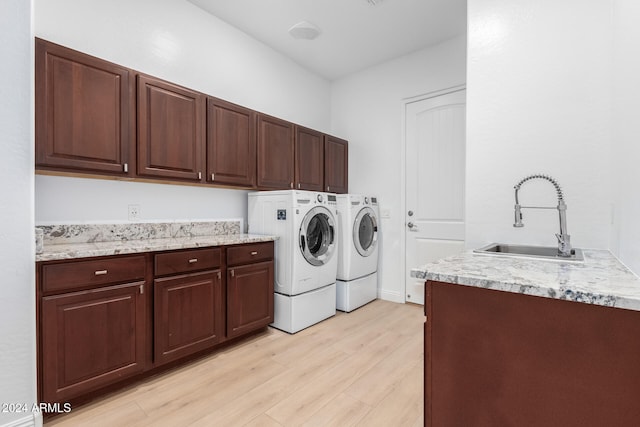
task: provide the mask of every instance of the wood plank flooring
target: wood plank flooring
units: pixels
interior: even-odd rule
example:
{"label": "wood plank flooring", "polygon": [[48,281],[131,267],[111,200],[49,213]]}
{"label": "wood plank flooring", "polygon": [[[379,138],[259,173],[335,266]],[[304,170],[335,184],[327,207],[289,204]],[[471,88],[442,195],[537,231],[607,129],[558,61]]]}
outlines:
{"label": "wood plank flooring", "polygon": [[293,335],[270,328],[235,345],[173,370],[150,378],[84,406],[73,409],[71,413],[46,422],[45,426],[155,426],[252,426],[256,427],[285,426],[402,426],[417,427],[423,425],[423,307],[377,300],[351,313],[342,313]]}

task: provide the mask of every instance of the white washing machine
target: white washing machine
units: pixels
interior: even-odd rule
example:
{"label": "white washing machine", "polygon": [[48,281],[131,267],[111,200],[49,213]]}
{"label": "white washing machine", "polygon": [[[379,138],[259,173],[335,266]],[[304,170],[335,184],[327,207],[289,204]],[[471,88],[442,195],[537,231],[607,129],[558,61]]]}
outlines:
{"label": "white washing machine", "polygon": [[253,192],[248,194],[248,224],[250,233],[275,235],[279,237],[275,242],[274,322],[270,325],[290,333],[295,333],[336,314],[336,280],[338,260],[337,251],[336,195],[317,192],[294,190]]}
{"label": "white washing machine", "polygon": [[338,227],[338,244],[339,250],[337,280],[337,310],[349,312],[377,298],[378,239],[379,227],[379,211],[377,198],[373,197],[353,194],[337,195]]}

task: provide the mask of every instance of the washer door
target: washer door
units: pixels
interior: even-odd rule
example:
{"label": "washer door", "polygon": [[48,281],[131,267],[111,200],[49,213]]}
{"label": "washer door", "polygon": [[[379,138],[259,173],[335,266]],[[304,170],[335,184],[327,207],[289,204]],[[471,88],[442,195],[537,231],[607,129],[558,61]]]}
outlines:
{"label": "washer door", "polygon": [[299,247],[306,261],[315,266],[321,266],[328,262],[331,258],[335,249],[335,225],[333,217],[330,211],[326,208],[322,206],[316,206],[309,211],[303,219],[299,233]]}
{"label": "washer door", "polygon": [[366,257],[372,254],[377,244],[377,237],[378,229],[376,215],[372,208],[368,207],[365,207],[359,211],[355,219],[353,229],[353,239],[355,248],[361,256]]}

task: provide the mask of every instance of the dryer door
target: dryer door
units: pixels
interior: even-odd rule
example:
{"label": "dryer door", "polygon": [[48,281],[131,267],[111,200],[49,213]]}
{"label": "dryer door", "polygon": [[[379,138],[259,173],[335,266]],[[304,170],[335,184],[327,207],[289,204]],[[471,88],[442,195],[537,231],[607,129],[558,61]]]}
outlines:
{"label": "dryer door", "polygon": [[299,233],[299,247],[306,261],[315,266],[319,266],[328,262],[334,253],[336,244],[335,239],[335,224],[333,216],[329,210],[322,206],[316,206],[309,211],[303,219]]}
{"label": "dryer door", "polygon": [[377,238],[378,228],[377,219],[374,210],[369,207],[363,207],[358,213],[354,222],[353,231],[353,239],[355,248],[361,256],[366,257],[372,254],[377,244]]}

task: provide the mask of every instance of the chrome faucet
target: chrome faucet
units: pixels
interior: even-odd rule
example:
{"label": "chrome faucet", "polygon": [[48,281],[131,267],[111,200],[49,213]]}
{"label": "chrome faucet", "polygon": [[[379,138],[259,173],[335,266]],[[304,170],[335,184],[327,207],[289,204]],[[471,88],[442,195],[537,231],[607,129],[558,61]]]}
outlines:
{"label": "chrome faucet", "polygon": [[[559,213],[560,233],[555,234],[558,241],[558,255],[569,258],[572,254],[572,248],[570,242],[570,235],[567,234],[566,217],[566,205],[563,198],[562,190],[556,180],[547,175],[535,174],[524,178],[514,186],[515,192],[515,205],[514,210],[515,218],[514,227],[523,227],[522,216],[521,209],[527,208],[532,209],[557,209]],[[543,179],[550,182],[554,185],[558,199],[558,207],[520,206],[518,194],[522,184],[533,179]]]}

